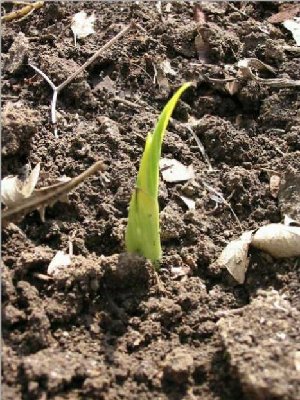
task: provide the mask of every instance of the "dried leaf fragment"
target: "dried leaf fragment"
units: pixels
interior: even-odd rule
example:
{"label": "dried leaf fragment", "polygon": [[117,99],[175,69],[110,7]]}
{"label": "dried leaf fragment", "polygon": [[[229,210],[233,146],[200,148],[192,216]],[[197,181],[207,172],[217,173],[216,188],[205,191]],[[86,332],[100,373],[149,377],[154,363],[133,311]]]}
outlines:
{"label": "dried leaf fragment", "polygon": [[168,75],[176,76],[177,74],[177,72],[172,68],[169,60],[163,60],[165,61],[161,62],[160,66],[165,74],[170,74]]}
{"label": "dried leaf fragment", "polygon": [[182,195],[181,197],[180,195],[180,198],[185,204],[189,210],[194,210],[195,208],[195,201],[192,199],[188,197]]}
{"label": "dried leaf fragment", "polygon": [[291,226],[290,223],[296,223],[291,218],[287,217],[284,224],[279,223],[269,224],[260,228],[254,233],[254,231],[247,231],[239,237],[240,238],[229,243],[222,252],[217,261],[218,264],[225,267],[238,283],[242,284],[245,280],[245,275],[249,264],[248,251],[250,245],[268,253],[275,258],[283,258],[300,256],[300,226]]}
{"label": "dried leaf fragment", "polygon": [[238,61],[237,66],[241,71],[243,73],[247,76],[252,77],[252,73],[251,68],[255,68],[257,70],[267,70],[273,74],[275,74],[276,73],[274,69],[270,66],[269,65],[264,63],[258,59],[256,58],[245,58]]}
{"label": "dried leaf fragment", "polygon": [[283,26],[291,32],[294,39],[298,47],[299,45],[300,47],[300,17],[295,17],[295,18],[287,20],[283,22]]}
{"label": "dried leaf fragment", "polygon": [[281,179],[279,175],[272,175],[270,178],[270,184],[269,182],[270,192],[273,198],[277,198],[278,196],[279,189],[280,185]]}
{"label": "dried leaf fragment", "polygon": [[295,220],[289,217],[291,216],[288,215],[284,215],[284,225],[289,226],[300,226],[300,224]]}
{"label": "dried leaf fragment", "polygon": [[194,171],[192,166],[187,167],[178,161],[174,159],[171,159],[161,158],[159,163],[162,176],[165,181],[170,183],[184,181],[194,178]]}
{"label": "dried leaf fragment", "polygon": [[248,254],[249,248],[251,241],[252,235],[252,231],[246,231],[240,238],[229,243],[222,252],[217,261],[218,264],[225,267],[238,283],[243,284],[245,280],[245,276],[249,263],[249,259]]}
{"label": "dried leaf fragment", "polygon": [[85,11],[82,11],[75,14],[72,19],[71,29],[73,32],[75,40],[75,45],[77,37],[79,39],[84,38],[91,34],[95,33],[94,28],[95,16],[96,15],[92,14],[88,17]]}
{"label": "dried leaf fragment", "polygon": [[237,64],[239,71],[240,76],[245,79],[252,79],[262,84],[268,85],[270,87],[282,88],[293,87],[300,87],[300,80],[295,80],[287,78],[280,78],[266,79],[258,77],[257,75],[253,73],[252,68],[254,68],[257,70],[261,70],[265,69],[274,74],[275,74],[275,70],[270,66],[266,64],[255,58],[247,58],[240,60]]}
{"label": "dried leaf fragment", "polygon": [[159,14],[162,14],[162,9],[161,5],[162,7],[161,1],[157,1],[156,4],[156,8]]}
{"label": "dried leaf fragment", "polygon": [[166,13],[170,13],[172,8],[172,3],[168,2],[165,7],[165,11]]}
{"label": "dried leaf fragment", "polygon": [[269,224],[258,229],[253,236],[252,240],[251,245],[264,251],[268,253],[272,256],[276,258],[282,258],[300,256],[300,227],[291,226],[287,226],[278,222],[273,224]]}
{"label": "dried leaf fragment", "polygon": [[70,265],[72,261],[71,260],[71,256],[63,251],[58,251],[51,261],[49,265],[48,264],[47,274],[50,275],[56,275],[59,271],[61,269]]}
{"label": "dried leaf fragment", "polygon": [[27,179],[23,183],[17,176],[9,176],[2,179],[1,184],[1,202],[8,207],[12,207],[20,205],[23,201],[25,199],[31,196],[32,192],[33,192],[38,180],[40,171],[40,164],[37,164],[30,174]]}
{"label": "dried leaf fragment", "polygon": [[[74,189],[85,180],[85,179],[99,170],[103,171],[104,169],[102,162],[98,161],[85,171],[73,179],[65,178],[62,182],[43,188],[33,190],[28,197],[23,197],[23,200],[6,207],[2,212],[2,226],[6,226],[9,222],[18,222],[27,214],[35,210],[39,211],[42,221],[44,216],[45,208],[54,204],[58,201],[67,201],[67,198],[70,191]],[[28,194],[32,188],[34,181],[25,185],[25,192]],[[36,181],[38,179],[35,175]],[[36,170],[34,174],[37,174]]]}

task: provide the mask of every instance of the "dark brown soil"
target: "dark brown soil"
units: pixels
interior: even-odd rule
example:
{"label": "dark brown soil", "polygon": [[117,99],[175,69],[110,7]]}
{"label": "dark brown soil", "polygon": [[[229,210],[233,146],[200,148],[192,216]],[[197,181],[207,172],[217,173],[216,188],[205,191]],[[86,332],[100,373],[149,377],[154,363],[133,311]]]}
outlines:
{"label": "dark brown soil", "polygon": [[[172,2],[168,13],[164,1],[160,15],[155,2],[108,3],[92,2],[45,2],[44,6],[23,20],[2,24],[2,125],[2,176],[21,175],[41,161],[42,177],[48,183],[63,175],[74,177],[100,159],[107,165],[106,173],[92,177],[71,194],[69,204],[58,203],[46,211],[46,222],[42,223],[37,211],[27,215],[18,226],[12,224],[3,230],[2,243],[3,399],[98,399],[175,400],[300,399],[299,298],[299,260],[289,259],[278,261],[259,251],[251,250],[251,261],[245,285],[237,285],[214,262],[228,241],[240,236],[240,229],[230,210],[222,203],[217,208],[205,184],[222,193],[232,206],[244,230],[282,220],[284,213],[269,187],[270,175],[299,172],[300,140],[299,88],[270,88],[251,80],[242,80],[240,90],[233,95],[208,78],[227,78],[226,66],[235,64],[242,58],[256,58],[274,67],[277,76],[300,80],[300,54],[284,50],[283,46],[295,46],[292,36],[281,24],[270,25],[266,19],[289,6],[281,3],[204,3],[201,8],[207,22],[195,17],[194,6],[189,2]],[[163,106],[177,87],[191,79],[196,85],[185,94],[177,107],[164,142],[163,155],[193,166],[196,175],[195,182],[159,185],[164,257],[157,276],[150,264],[141,258],[124,254],[124,234],[128,205],[145,140]],[[29,65],[28,61],[42,69],[58,85],[81,65],[97,50],[133,19],[145,29],[131,31],[97,60],[59,95],[57,108],[59,138],[55,140],[50,120],[51,88]],[[95,34],[79,41],[76,48],[70,27],[72,15],[82,10],[96,15]],[[70,235],[74,236],[74,263],[55,277],[47,277],[47,266],[58,250],[66,250]],[[186,123],[193,117],[196,122],[193,128],[206,149],[213,171],[208,168]],[[166,58],[177,74],[164,76],[159,85],[154,79],[155,71]],[[195,38],[200,32],[205,42],[205,56],[196,53]],[[196,200],[196,210],[187,210],[180,195],[187,195]],[[2,12],[11,12],[12,3],[2,3]],[[263,78],[274,78],[271,73],[262,71]]]}

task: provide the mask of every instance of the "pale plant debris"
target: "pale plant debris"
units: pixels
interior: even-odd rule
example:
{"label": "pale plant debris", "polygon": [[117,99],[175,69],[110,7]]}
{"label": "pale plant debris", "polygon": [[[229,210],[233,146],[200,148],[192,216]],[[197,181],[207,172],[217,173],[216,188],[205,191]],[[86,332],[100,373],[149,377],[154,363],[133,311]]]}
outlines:
{"label": "pale plant debris", "polygon": [[205,150],[204,146],[197,135],[196,134],[192,128],[188,127],[187,127],[189,131],[195,140],[202,156],[208,167],[208,170],[211,171],[213,170],[213,168],[211,164],[207,154]]}
{"label": "pale plant debris", "polygon": [[37,209],[43,222],[46,207],[54,205],[57,201],[68,202],[68,194],[91,175],[99,171],[103,171],[104,169],[102,162],[98,161],[85,171],[76,177],[71,179],[65,177],[63,181],[47,187],[33,190],[30,196],[11,206],[7,206],[2,212],[2,226],[5,226],[11,222],[19,222],[25,215]]}
{"label": "pale plant debris", "polygon": [[172,3],[170,2],[168,2],[165,7],[165,11],[166,13],[170,13],[172,8]]}
{"label": "pale plant debris", "polygon": [[206,23],[206,18],[205,13],[204,13],[200,4],[195,4],[194,6],[193,13],[193,17],[195,21],[196,22],[201,25],[205,23]]}
{"label": "pale plant debris", "polygon": [[49,77],[37,67],[29,62],[29,66],[31,67],[38,73],[43,77],[53,90],[53,94],[51,104],[51,121],[54,127],[54,134],[55,138],[58,138],[57,119],[56,111],[56,107],[58,95],[58,89]]}
{"label": "pale plant debris", "polygon": [[291,226],[287,226],[283,224],[278,223],[274,223],[262,227],[257,230],[253,236],[251,244],[255,247],[260,249],[268,253],[275,258],[283,258],[300,256],[300,227]]}
{"label": "pale plant debris", "polygon": [[282,23],[284,27],[290,31],[298,47],[299,45],[300,47],[300,17],[295,17],[295,18],[287,20]]}
{"label": "pale plant debris", "polygon": [[169,81],[167,77],[162,64],[160,63],[155,66],[153,63],[154,74],[153,81],[153,82],[158,84],[157,85],[159,86],[160,92],[166,94],[166,95],[169,93],[170,89]]}
{"label": "pale plant debris", "polygon": [[[300,80],[294,80],[286,77],[282,78],[262,78],[253,73],[253,69],[258,71],[262,70],[266,70],[275,75],[276,75],[276,71],[270,66],[255,58],[246,58],[238,61],[236,66],[238,70],[235,77],[216,78],[208,77],[208,81],[216,84],[223,85],[226,91],[227,91],[231,94],[237,93],[240,88],[240,81],[252,79],[259,83],[275,88],[279,88],[300,87]],[[288,50],[290,47],[289,45],[286,49]]]}
{"label": "pale plant debris", "polygon": [[6,207],[11,208],[16,207],[21,204],[23,201],[31,196],[34,190],[39,178],[40,168],[40,163],[36,165],[36,166],[29,175],[27,179],[23,183],[19,178],[15,176],[7,176],[1,180],[1,201]]}
{"label": "pale plant debris", "polygon": [[202,36],[200,32],[198,32],[198,33],[195,37],[194,42],[196,51],[198,56],[198,60],[202,62],[203,63],[208,63],[209,61],[209,56],[208,58],[209,52],[209,48],[208,44],[204,41]]}
{"label": "pale plant debris", "polygon": [[240,87],[239,83],[235,80],[233,81],[228,82],[225,84],[225,88],[230,95],[234,95],[235,94],[239,91]]}
{"label": "pale plant debris", "polygon": [[188,167],[185,166],[180,162],[174,159],[161,158],[159,162],[160,170],[164,181],[171,183],[186,181],[194,178],[195,176],[194,171],[192,166],[188,166]]}
{"label": "pale plant debris", "polygon": [[248,231],[243,234],[239,239],[231,241],[225,248],[222,252],[217,261],[220,266],[224,266],[239,284],[243,284],[245,280],[245,276],[249,265],[250,260],[248,256],[249,247],[251,242],[252,232]]}
{"label": "pale plant debris", "polygon": [[283,46],[283,49],[286,51],[296,53],[300,53],[300,46]]}
{"label": "pale plant debris", "polygon": [[35,11],[43,6],[45,2],[43,1],[35,1],[37,2],[27,3],[23,3],[26,4],[26,5],[20,9],[6,14],[2,17],[1,18],[1,22],[8,22],[12,21],[16,19],[16,20],[20,21],[27,17]]}
{"label": "pale plant debris", "polygon": [[296,371],[300,373],[300,351],[296,351],[294,354],[294,362]]}
{"label": "pale plant debris", "polygon": [[157,1],[156,4],[156,8],[158,13],[161,14],[162,14],[162,2],[161,1]]}
{"label": "pale plant debris", "polygon": [[[270,72],[275,75],[276,71],[272,67],[256,58],[246,58],[239,60],[237,63],[237,67],[241,70],[243,75],[246,76],[248,71],[250,68],[254,68],[258,71],[262,70],[266,70]],[[245,67],[245,73],[243,70]],[[251,77],[251,73],[249,76]]]}
{"label": "pale plant debris", "polygon": [[94,33],[95,33],[94,28],[95,18],[95,14],[91,14],[88,18],[86,11],[81,11],[77,13],[72,17],[71,31],[72,30],[74,36],[75,46],[76,46],[77,39],[81,39],[86,37]]}
{"label": "pale plant debris", "polygon": [[202,156],[204,160],[207,164],[209,172],[213,171],[213,167],[212,166],[205,150],[204,146],[197,135],[196,134],[193,129],[198,124],[198,120],[197,120],[192,117],[190,117],[188,123],[182,123],[180,124],[173,118],[170,119],[170,125],[174,127],[175,129],[179,130],[181,125],[182,126],[188,130],[195,140]]}
{"label": "pale plant debris", "polygon": [[274,71],[271,67],[257,59],[252,58],[248,59],[243,59],[238,62],[237,65],[241,74],[243,78],[252,79],[262,84],[268,85],[270,87],[281,88],[296,87],[300,86],[300,80],[294,80],[287,78],[277,78],[271,79],[273,78],[267,79],[261,78],[256,75],[251,71],[253,67],[259,70],[264,68],[274,73]]}
{"label": "pale plant debris", "polygon": [[243,284],[249,263],[248,251],[250,246],[257,248],[269,254],[275,258],[287,258],[300,256],[300,226],[291,226],[291,224],[295,222],[289,218],[285,220],[285,224],[278,223],[274,223],[263,226],[256,230],[248,231],[244,232],[239,238],[229,243],[222,252],[217,261],[217,264],[226,268],[229,272],[239,284]]}
{"label": "pale plant debris", "polygon": [[157,1],[155,5],[158,13],[162,19],[163,13],[163,7],[161,6],[165,5],[164,7],[164,11],[165,13],[169,13],[171,12],[172,4],[170,2],[166,3],[161,1]]}
{"label": "pale plant debris", "polygon": [[70,265],[72,261],[70,255],[65,253],[64,251],[58,251],[51,261],[48,267],[47,272],[50,275],[56,275],[59,271],[59,270],[64,268]]}
{"label": "pale plant debris", "polygon": [[161,61],[156,64],[152,63],[154,72],[153,81],[154,85],[156,82],[160,89],[161,93],[168,95],[170,88],[169,82],[168,75],[172,76],[176,76],[177,72],[172,68],[169,60],[167,59]]}
{"label": "pale plant debris", "polygon": [[300,223],[297,221],[291,218],[289,217],[291,216],[285,215],[284,216],[284,225],[289,226],[300,226]]}
{"label": "pale plant debris", "polygon": [[168,75],[176,76],[177,74],[177,73],[171,66],[170,61],[166,59],[167,60],[162,61],[160,65],[160,66],[165,74],[170,74]]}
{"label": "pale plant debris", "polygon": [[191,210],[195,210],[195,200],[192,199],[186,196],[182,195],[181,194],[180,198],[190,211]]}
{"label": "pale plant debris", "polygon": [[270,180],[269,186],[270,188],[270,192],[273,198],[277,198],[278,196],[280,186],[281,178],[279,175],[275,174],[273,175],[271,175]]}
{"label": "pale plant debris", "polygon": [[91,64],[105,51],[115,43],[128,32],[131,28],[138,28],[139,26],[133,22],[132,22],[123,29],[115,36],[111,39],[98,50],[80,67],[63,82],[60,85],[56,86],[46,74],[37,67],[30,63],[28,64],[45,79],[52,89],[53,93],[51,105],[51,121],[54,127],[54,133],[56,138],[58,137],[56,111],[57,98],[59,93],[70,83]]}
{"label": "pale plant debris", "polygon": [[242,231],[242,226],[240,221],[238,217],[234,211],[230,204],[224,197],[221,192],[219,192],[211,186],[202,180],[202,182],[205,188],[209,191],[215,195],[215,196],[210,195],[210,198],[216,202],[216,206],[219,202],[221,204],[225,204],[230,210],[235,219],[239,226]]}
{"label": "pale plant debris", "polygon": [[60,271],[61,270],[70,265],[71,265],[73,256],[73,244],[71,240],[69,240],[69,252],[68,254],[63,251],[58,251],[53,258],[49,264],[47,270],[47,274],[50,275],[57,275]]}

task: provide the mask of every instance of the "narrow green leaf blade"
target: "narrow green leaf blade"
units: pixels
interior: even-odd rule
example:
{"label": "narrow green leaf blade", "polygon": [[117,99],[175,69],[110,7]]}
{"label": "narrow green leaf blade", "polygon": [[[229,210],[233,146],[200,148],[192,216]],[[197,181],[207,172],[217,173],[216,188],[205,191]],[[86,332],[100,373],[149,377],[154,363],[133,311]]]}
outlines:
{"label": "narrow green leaf blade", "polygon": [[145,149],[143,154],[137,179],[137,187],[141,188],[146,191],[153,197],[157,197],[158,193],[159,171],[159,161],[161,154],[162,141],[172,113],[181,95],[192,83],[185,83],[178,89],[166,105],[163,110],[156,125],[154,132],[148,134]]}
{"label": "narrow green leaf blade", "polygon": [[147,137],[144,152],[141,161],[136,184],[130,203],[127,228],[125,240],[126,242],[126,248],[128,252],[140,254],[149,259],[155,264],[160,260],[162,255],[160,239],[159,222],[158,188],[159,180],[159,161],[161,154],[161,148],[164,135],[170,118],[178,100],[182,94],[192,83],[185,83],[176,92],[165,106],[159,118],[153,133],[149,133]]}

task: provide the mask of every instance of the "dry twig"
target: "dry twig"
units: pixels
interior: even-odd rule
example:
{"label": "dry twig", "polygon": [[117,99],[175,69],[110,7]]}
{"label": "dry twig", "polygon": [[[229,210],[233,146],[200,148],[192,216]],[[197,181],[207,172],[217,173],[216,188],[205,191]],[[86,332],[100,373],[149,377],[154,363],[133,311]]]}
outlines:
{"label": "dry twig", "polygon": [[57,133],[57,129],[56,122],[57,124],[56,113],[56,107],[58,95],[66,86],[70,83],[82,72],[90,65],[106,50],[119,40],[123,36],[132,28],[137,26],[132,22],[122,30],[115,36],[111,39],[91,56],[87,61],[70,76],[63,82],[60,85],[56,86],[47,75],[38,68],[32,64],[28,64],[45,79],[53,90],[53,95],[51,105],[51,121],[54,126],[55,137],[58,137]]}
{"label": "dry twig", "polygon": [[44,5],[44,1],[36,1],[38,2],[30,3],[24,3],[26,2],[18,3],[14,3],[17,4],[27,4],[22,8],[18,10],[14,11],[13,11],[1,17],[1,22],[8,22],[12,21],[16,19],[20,21],[22,19],[23,19],[28,16],[35,10],[40,8]]}

